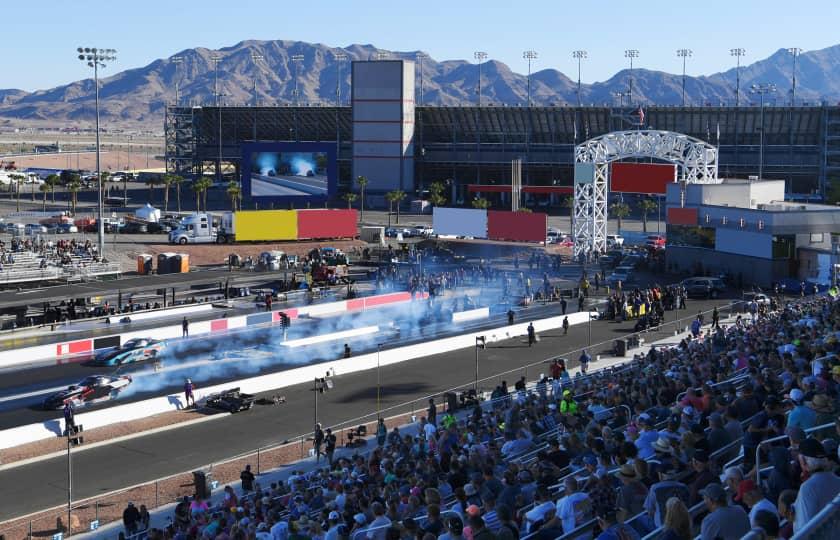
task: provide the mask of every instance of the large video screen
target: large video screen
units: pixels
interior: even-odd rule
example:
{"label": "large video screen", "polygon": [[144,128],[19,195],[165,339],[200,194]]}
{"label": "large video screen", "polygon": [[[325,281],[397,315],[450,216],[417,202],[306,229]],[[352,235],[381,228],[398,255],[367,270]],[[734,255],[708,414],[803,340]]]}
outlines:
{"label": "large video screen", "polygon": [[335,145],[327,143],[247,143],[243,145],[242,170],[243,196],[263,202],[322,202],[333,197],[336,187]]}

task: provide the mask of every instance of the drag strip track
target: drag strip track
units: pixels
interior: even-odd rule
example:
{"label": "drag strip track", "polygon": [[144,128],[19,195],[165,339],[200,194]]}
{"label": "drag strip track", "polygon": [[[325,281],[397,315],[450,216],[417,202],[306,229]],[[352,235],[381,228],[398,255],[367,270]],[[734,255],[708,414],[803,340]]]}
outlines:
{"label": "drag strip track", "polygon": [[[396,328],[384,328],[375,336],[344,340],[311,347],[298,351],[282,350],[282,329],[276,326],[237,332],[236,347],[217,353],[213,351],[231,341],[231,335],[208,336],[190,343],[182,350],[177,347],[167,353],[178,358],[164,357],[159,372],[148,362],[126,365],[116,373],[132,375],[134,382],[118,399],[80,408],[77,412],[94,410],[179,392],[186,377],[192,377],[197,386],[204,387],[249,375],[274,373],[302,366],[341,358],[345,340],[351,345],[354,354],[375,351],[377,343],[383,343],[385,347],[402,346],[463,333],[469,330],[496,327],[506,324],[506,315],[456,325],[448,322],[430,322],[418,328],[407,327],[398,332]],[[61,416],[60,411],[40,409],[40,404],[46,396],[80,380],[89,375],[115,373],[114,368],[75,363],[29,369],[0,378],[0,430],[54,419]],[[516,313],[518,322],[557,315],[557,305],[536,305]],[[289,332],[289,339],[317,334],[320,325],[313,321],[303,320]],[[382,312],[395,311],[392,320],[399,327],[398,308],[382,308]],[[208,370],[219,372],[217,376],[196,376],[197,372]]]}
{"label": "drag strip track", "polygon": [[[282,406],[258,406],[250,411],[161,433],[144,436],[119,443],[75,452],[73,458],[74,498],[80,499],[195,468],[267,445],[280,443],[312,429],[314,418],[311,382],[282,389],[288,401]],[[385,408],[472,381],[475,373],[475,349],[464,349],[381,367],[381,407]],[[62,456],[0,471],[0,521],[42,509],[66,503],[66,458]],[[588,325],[573,326],[566,336],[561,329],[541,333],[541,341],[530,348],[518,338],[491,343],[479,355],[479,376],[484,377],[578,349],[588,343]],[[335,376],[333,390],[319,398],[319,422],[332,425],[376,411],[376,377],[367,371]],[[623,323],[593,321],[592,342],[607,342],[633,331],[634,321]],[[687,318],[701,309],[711,309],[715,302],[694,301],[678,315]],[[522,370],[521,375],[531,379],[549,370],[547,365]],[[557,306],[533,308],[542,312],[540,318],[558,314]],[[648,334],[650,341],[674,334],[671,326],[666,332]],[[38,485],[39,489],[28,490],[25,497],[21,497],[21,486]],[[518,373],[505,376],[511,386],[518,377]],[[571,367],[576,365],[577,355],[569,355]],[[425,411],[425,404],[421,403],[413,411]],[[674,320],[674,312],[667,312],[667,320]],[[598,369],[598,361],[593,361],[590,369]],[[494,383],[483,385],[484,389],[491,390]],[[603,348],[591,351],[594,358]]]}

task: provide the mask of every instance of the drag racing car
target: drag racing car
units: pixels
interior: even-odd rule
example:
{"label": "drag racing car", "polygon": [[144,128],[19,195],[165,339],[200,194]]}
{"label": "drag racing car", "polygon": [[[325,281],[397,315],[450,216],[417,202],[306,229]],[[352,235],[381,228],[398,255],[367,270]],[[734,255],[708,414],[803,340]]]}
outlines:
{"label": "drag racing car", "polygon": [[241,393],[239,387],[227,390],[208,396],[206,400],[206,406],[211,408],[218,409],[234,413],[251,409],[255,401],[255,396],[251,394]]}
{"label": "drag racing car", "polygon": [[93,375],[87,377],[75,385],[70,386],[66,389],[51,395],[44,400],[43,408],[49,410],[62,409],[68,402],[75,408],[80,408],[92,404],[113,399],[132,382],[132,378],[128,376]]}
{"label": "drag racing car", "polygon": [[135,338],[127,341],[117,348],[112,350],[105,351],[97,355],[92,362],[93,365],[102,366],[116,366],[124,364],[145,361],[156,358],[166,346],[164,341],[148,338]]}

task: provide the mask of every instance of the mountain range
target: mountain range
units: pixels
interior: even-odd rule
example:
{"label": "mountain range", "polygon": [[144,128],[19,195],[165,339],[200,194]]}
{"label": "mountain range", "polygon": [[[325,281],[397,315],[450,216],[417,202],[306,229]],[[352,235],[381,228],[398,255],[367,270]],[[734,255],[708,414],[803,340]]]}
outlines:
{"label": "mountain range", "polygon": [[[340,70],[342,103],[348,103],[350,94],[350,61],[374,59],[378,57],[416,59],[419,51],[383,51],[370,44],[337,48],[318,43],[277,40],[265,41],[249,40],[216,51],[204,48],[186,49],[168,58],[156,60],[143,67],[119,72],[100,80],[101,113],[103,120],[111,124],[138,124],[160,132],[166,104],[174,102],[177,83],[182,104],[210,104],[214,102],[214,57],[217,61],[219,98],[224,104],[249,104],[254,102],[254,84],[259,104],[289,103],[294,101],[296,85],[301,103],[335,103],[337,82]],[[89,124],[94,118],[94,81],[85,79],[49,89],[31,92],[15,89],[0,89],[0,119],[41,120],[58,125]],[[462,60],[437,61],[427,56],[422,61],[423,103],[429,105],[458,105],[476,102],[479,69],[476,63]],[[801,53],[797,63],[797,102],[837,101],[840,97],[840,44],[829,48]],[[767,99],[781,103],[789,102],[793,59],[786,49],[780,49],[767,58],[741,67],[741,104],[750,102],[749,86],[758,83],[776,84],[776,92]],[[527,76],[513,71],[504,63],[490,60],[481,65],[482,104],[519,105],[527,102]],[[680,105],[682,98],[682,76],[660,71],[633,69],[633,104]],[[706,76],[686,78],[686,105],[734,104],[736,69]],[[577,104],[577,82],[556,69],[544,69],[531,74],[531,101],[537,105]],[[625,68],[605,81],[581,85],[581,100],[584,105],[618,105],[619,93],[627,91],[631,73]],[[297,65],[297,78],[292,57],[299,55],[303,58]],[[336,53],[346,55],[339,68]],[[418,94],[421,76],[417,74]]]}

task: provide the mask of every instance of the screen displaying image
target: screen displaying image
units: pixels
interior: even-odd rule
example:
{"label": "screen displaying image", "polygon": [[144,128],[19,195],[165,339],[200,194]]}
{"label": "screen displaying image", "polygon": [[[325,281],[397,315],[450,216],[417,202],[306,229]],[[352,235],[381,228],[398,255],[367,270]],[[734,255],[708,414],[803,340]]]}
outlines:
{"label": "screen displaying image", "polygon": [[319,196],[326,196],[328,192],[328,155],[324,152],[253,152],[251,156],[251,197]]}

